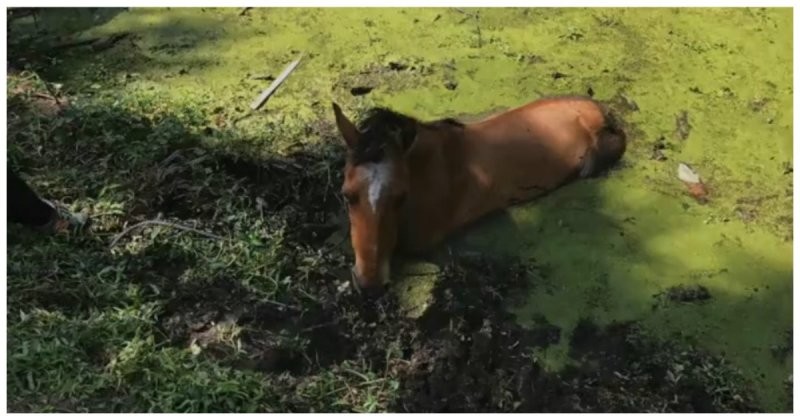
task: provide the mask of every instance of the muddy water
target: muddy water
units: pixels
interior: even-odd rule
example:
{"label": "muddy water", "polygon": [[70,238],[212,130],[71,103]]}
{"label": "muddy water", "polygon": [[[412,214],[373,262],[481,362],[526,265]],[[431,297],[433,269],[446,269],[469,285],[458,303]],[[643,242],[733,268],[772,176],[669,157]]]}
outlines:
{"label": "muddy water", "polygon": [[[66,89],[151,101],[163,107],[188,107],[209,121],[230,129],[249,103],[290,61],[303,54],[305,60],[259,115],[237,122],[235,129],[278,143],[265,146],[256,140],[247,147],[264,149],[320,141],[305,135],[304,127],[322,118],[329,119],[331,99],[352,112],[380,103],[424,118],[475,114],[520,104],[545,94],[590,92],[600,100],[615,98],[631,127],[631,144],[622,164],[606,178],[579,182],[541,200],[496,215],[462,235],[451,245],[481,252],[501,252],[535,259],[547,274],[514,308],[523,323],[542,315],[563,329],[561,344],[540,355],[553,370],[565,365],[569,332],[583,316],[602,322],[638,319],[654,332],[692,342],[728,356],[756,385],[761,400],[769,409],[780,410],[785,405],[784,381],[791,373],[791,356],[780,355],[792,327],[792,15],[790,9],[500,9],[252,10],[240,17],[238,9],[135,9],[105,18],[82,34],[87,37],[127,31],[136,36],[87,62],[66,60],[70,73],[56,74]],[[694,201],[676,175],[681,161],[692,166],[706,183],[710,194],[706,205]],[[702,285],[712,297],[701,302],[675,302],[656,296],[677,285]]]}

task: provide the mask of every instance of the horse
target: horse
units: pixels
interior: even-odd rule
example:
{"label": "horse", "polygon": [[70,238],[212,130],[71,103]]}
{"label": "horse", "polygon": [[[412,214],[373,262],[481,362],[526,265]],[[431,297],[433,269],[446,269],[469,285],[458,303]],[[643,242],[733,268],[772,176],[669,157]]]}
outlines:
{"label": "horse", "polygon": [[357,290],[380,296],[389,279],[391,259],[395,252],[411,255],[429,251],[451,234],[494,211],[532,200],[578,179],[594,177],[605,172],[621,159],[626,149],[627,137],[621,122],[604,104],[589,97],[575,96],[556,96],[542,98],[473,122],[464,122],[453,118],[425,121],[382,107],[371,108],[357,126],[343,113],[339,104],[332,103],[336,124],[347,149],[341,193],[345,199],[349,217],[351,244],[356,258],[351,270],[352,283]]}

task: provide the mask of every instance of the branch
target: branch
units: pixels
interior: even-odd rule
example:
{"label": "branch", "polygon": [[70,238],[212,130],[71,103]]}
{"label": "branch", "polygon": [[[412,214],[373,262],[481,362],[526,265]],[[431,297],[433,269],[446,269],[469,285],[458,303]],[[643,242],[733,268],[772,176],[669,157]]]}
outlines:
{"label": "branch", "polygon": [[265,90],[251,103],[250,108],[253,110],[258,110],[294,70],[302,59],[302,55],[301,57],[289,64],[284,70],[272,83],[269,87]]}
{"label": "branch", "polygon": [[148,220],[136,224],[127,228],[113,239],[109,247],[113,248],[120,239],[132,231],[138,228],[150,225],[155,225],[164,226],[195,233],[213,239],[220,240],[224,240],[224,238],[220,236],[193,228],[173,223],[157,220]]}
{"label": "branch", "polygon": [[300,331],[301,332],[309,332],[317,329],[335,325],[339,322],[339,318],[338,317],[333,320],[318,324],[313,325],[305,328]]}
{"label": "branch", "polygon": [[112,35],[95,43],[91,44],[91,49],[95,52],[99,52],[112,47],[122,40],[126,38],[131,34],[126,32]]}
{"label": "branch", "polygon": [[261,301],[272,305],[292,310],[297,311],[301,310],[300,309],[300,308],[296,306],[291,304],[287,304],[279,302],[269,299],[262,299]]}
{"label": "branch", "polygon": [[73,41],[55,45],[49,48],[53,50],[58,50],[90,45],[93,50],[97,52],[109,48],[118,42],[128,37],[131,34],[127,32],[121,32],[123,33],[114,34],[104,38],[93,38],[82,40]]}

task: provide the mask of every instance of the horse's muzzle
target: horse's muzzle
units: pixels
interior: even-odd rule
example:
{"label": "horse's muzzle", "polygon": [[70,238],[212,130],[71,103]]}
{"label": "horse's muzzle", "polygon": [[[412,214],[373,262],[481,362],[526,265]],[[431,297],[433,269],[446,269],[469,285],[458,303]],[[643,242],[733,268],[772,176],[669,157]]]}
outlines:
{"label": "horse's muzzle", "polygon": [[354,267],[351,271],[351,281],[353,288],[357,293],[363,297],[370,299],[374,299],[384,295],[385,289],[382,284],[371,285],[367,287],[361,285],[365,282],[363,282],[358,275]]}

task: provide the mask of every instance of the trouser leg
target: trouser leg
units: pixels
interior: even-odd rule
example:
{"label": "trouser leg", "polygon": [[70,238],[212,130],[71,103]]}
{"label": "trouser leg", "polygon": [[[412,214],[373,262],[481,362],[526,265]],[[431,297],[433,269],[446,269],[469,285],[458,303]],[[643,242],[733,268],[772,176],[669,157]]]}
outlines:
{"label": "trouser leg", "polygon": [[41,226],[46,224],[53,219],[56,210],[45,202],[20,178],[12,171],[8,168],[8,189],[7,200],[8,222],[18,223],[30,226]]}

